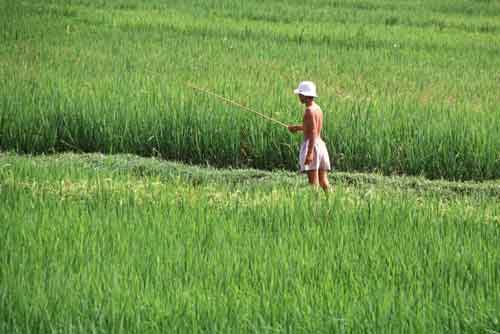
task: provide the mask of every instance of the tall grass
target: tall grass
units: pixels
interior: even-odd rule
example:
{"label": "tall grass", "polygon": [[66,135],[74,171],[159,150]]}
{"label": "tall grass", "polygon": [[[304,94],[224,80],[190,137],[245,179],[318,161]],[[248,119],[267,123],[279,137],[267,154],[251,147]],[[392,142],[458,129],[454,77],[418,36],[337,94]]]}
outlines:
{"label": "tall grass", "polygon": [[279,184],[256,178],[237,187],[207,174],[195,184],[185,174],[189,168],[169,169],[164,166],[161,175],[138,174],[139,166],[146,172],[148,165],[131,159],[67,156],[49,158],[0,157],[0,233],[0,331],[7,333],[43,333],[72,332],[77,333],[252,332],[327,333],[335,332],[432,333],[453,332],[468,333],[499,331],[500,287],[499,208],[495,198],[484,198],[481,202],[463,195],[446,200],[430,192],[420,196],[406,191],[373,188],[369,190],[340,184],[326,201],[321,193],[304,191],[295,183]]}
{"label": "tall grass", "polygon": [[190,81],[251,106],[284,122],[300,122],[302,109],[291,91],[301,79],[311,79],[317,82],[321,96],[318,101],[325,111],[325,136],[335,167],[341,170],[379,171],[388,174],[408,174],[451,179],[491,179],[500,177],[500,127],[499,90],[500,46],[497,2],[468,3],[464,2],[317,2],[306,8],[298,2],[275,2],[269,3],[216,1],[202,2],[158,2],[114,1],[98,4],[85,1],[54,1],[42,4],[37,2],[3,2],[0,62],[0,123],[0,148],[35,153],[71,150],[75,151],[126,152],[221,166],[247,166],[261,168],[296,168],[299,138],[212,98],[197,94],[184,85]]}

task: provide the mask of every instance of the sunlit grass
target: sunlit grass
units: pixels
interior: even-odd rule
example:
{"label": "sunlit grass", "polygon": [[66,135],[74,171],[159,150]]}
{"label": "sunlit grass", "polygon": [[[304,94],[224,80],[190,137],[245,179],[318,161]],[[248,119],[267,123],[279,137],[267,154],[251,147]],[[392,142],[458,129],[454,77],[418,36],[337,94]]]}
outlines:
{"label": "sunlit grass", "polygon": [[[423,192],[415,192],[422,180],[381,181],[366,176],[344,175],[344,182],[337,182],[329,197],[305,187],[304,180],[293,174],[252,171],[217,171],[127,156],[117,157],[66,155],[34,158],[3,155],[0,159],[0,230],[3,237],[0,246],[0,329],[5,333],[104,332],[120,333],[209,332],[404,332],[452,332],[470,333],[498,331],[500,300],[498,239],[500,231],[498,197],[481,185],[467,185],[472,192],[442,196],[454,188],[451,183],[439,183]],[[498,183],[486,187],[498,188]]]}
{"label": "sunlit grass", "polygon": [[[46,154],[66,151],[139,154],[159,158],[148,159],[130,155],[72,154],[19,156],[14,153],[0,155],[0,333],[493,333],[500,332],[500,184],[500,116],[500,4],[496,1],[443,0],[399,1],[280,1],[90,0],[0,1],[0,150]],[[316,81],[325,118],[324,134],[336,172],[329,174],[333,191],[327,196],[308,187],[304,176],[296,174],[299,137],[220,101],[194,91],[184,84],[189,81],[242,103],[286,123],[299,123],[302,109],[292,91],[303,78]],[[166,159],[202,164],[198,167],[171,162]],[[257,169],[216,169],[212,167],[252,167]],[[491,180],[481,183],[452,180]]]}
{"label": "sunlit grass", "polygon": [[324,135],[335,165],[339,170],[365,170],[453,179],[498,179],[500,170],[499,73],[498,3],[494,2],[475,3],[469,6],[467,1],[402,3],[371,1],[361,5],[357,2],[319,3],[306,12],[303,3],[286,4],[279,2],[262,5],[249,1],[240,6],[230,2],[205,2],[192,7],[188,2],[154,2],[114,1],[99,5],[81,1],[73,2],[55,1],[50,4],[3,2],[0,65],[2,77],[10,79],[0,82],[0,148],[36,153],[71,150],[78,151],[127,152],[222,166],[241,166],[296,169],[298,140],[284,131],[211,98],[195,93],[184,84],[189,81],[241,102],[284,122],[297,123],[301,116],[301,107],[291,92],[299,80],[312,79],[319,85],[319,102],[326,114]]}

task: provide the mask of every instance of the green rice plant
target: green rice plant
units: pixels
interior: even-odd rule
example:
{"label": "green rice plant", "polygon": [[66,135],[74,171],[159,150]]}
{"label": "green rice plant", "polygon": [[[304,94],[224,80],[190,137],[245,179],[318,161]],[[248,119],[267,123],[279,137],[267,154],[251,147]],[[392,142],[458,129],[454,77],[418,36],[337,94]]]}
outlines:
{"label": "green rice plant", "polygon": [[1,5],[2,27],[0,61],[0,109],[0,149],[29,153],[72,151],[79,152],[132,153],[224,167],[248,167],[270,169],[296,169],[299,138],[228,105],[193,91],[184,84],[188,81],[238,101],[286,123],[298,123],[303,110],[291,92],[300,80],[311,79],[317,83],[325,116],[324,136],[336,168],[343,171],[379,171],[385,174],[407,174],[455,180],[482,180],[499,178],[500,163],[499,54],[498,2],[440,1],[399,2],[371,1],[316,2],[309,4],[275,1],[264,4],[254,1],[159,2],[111,1],[104,3],[59,0],[47,3],[3,1]]}
{"label": "green rice plant", "polygon": [[497,245],[500,234],[498,197],[485,194],[483,198],[460,194],[445,199],[438,190],[419,194],[400,188],[338,182],[328,199],[321,193],[304,189],[304,179],[284,173],[272,173],[279,181],[265,178],[268,172],[210,170],[130,157],[62,155],[34,158],[3,154],[0,158],[0,233],[0,331],[11,333],[40,332],[110,333],[216,332],[281,332],[308,333],[347,332],[422,333],[451,331],[465,333],[498,331],[500,302],[499,268],[500,254]]}

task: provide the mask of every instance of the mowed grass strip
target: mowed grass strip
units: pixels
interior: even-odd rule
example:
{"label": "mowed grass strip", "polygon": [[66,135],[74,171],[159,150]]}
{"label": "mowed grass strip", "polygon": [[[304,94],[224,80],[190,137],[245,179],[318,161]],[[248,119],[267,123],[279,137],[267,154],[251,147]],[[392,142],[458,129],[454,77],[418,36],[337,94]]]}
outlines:
{"label": "mowed grass strip", "polygon": [[378,1],[329,3],[318,1],[307,12],[301,3],[271,2],[265,6],[252,1],[237,5],[230,1],[208,2],[194,6],[188,1],[163,3],[159,2],[111,1],[101,5],[84,2],[55,1],[49,4],[28,1],[21,3],[3,3],[0,60],[0,74],[7,79],[0,82],[0,148],[35,153],[67,151],[130,153],[221,166],[296,169],[296,149],[300,140],[252,115],[195,92],[184,84],[189,81],[247,105],[284,122],[297,123],[301,117],[301,107],[291,92],[300,80],[311,79],[319,85],[320,103],[325,112],[324,136],[336,168],[346,171],[377,171],[387,174],[423,175],[430,178],[491,180],[500,177],[500,123],[499,67],[498,2],[473,3],[461,1],[382,2]]}
{"label": "mowed grass strip", "polygon": [[[329,333],[333,332],[436,333],[448,331],[466,333],[499,331],[500,253],[497,246],[500,234],[498,198],[487,196],[480,201],[467,196],[443,198],[433,191],[426,195],[384,187],[367,188],[340,183],[328,198],[285,173],[276,177],[290,180],[283,184],[269,180],[262,171],[206,171],[163,163],[163,174],[153,173],[155,164],[137,158],[64,155],[34,158],[7,155],[0,158],[0,232],[4,238],[0,246],[0,331],[11,333],[40,332],[112,333],[216,332],[258,332]],[[243,177],[241,187],[229,176],[233,173]]]}

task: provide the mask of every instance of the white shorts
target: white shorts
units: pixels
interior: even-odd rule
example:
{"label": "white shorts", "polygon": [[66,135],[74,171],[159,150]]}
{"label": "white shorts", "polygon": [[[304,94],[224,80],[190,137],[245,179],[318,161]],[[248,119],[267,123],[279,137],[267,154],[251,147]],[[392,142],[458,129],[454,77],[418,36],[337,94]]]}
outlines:
{"label": "white shorts", "polygon": [[324,170],[328,171],[331,169],[329,155],[325,144],[319,137],[315,141],[314,149],[314,153],[312,162],[307,165],[304,164],[306,157],[308,148],[309,140],[306,140],[302,143],[299,156],[300,170],[301,172],[305,172],[315,170]]}

